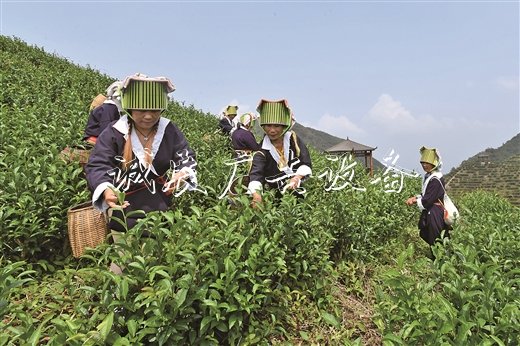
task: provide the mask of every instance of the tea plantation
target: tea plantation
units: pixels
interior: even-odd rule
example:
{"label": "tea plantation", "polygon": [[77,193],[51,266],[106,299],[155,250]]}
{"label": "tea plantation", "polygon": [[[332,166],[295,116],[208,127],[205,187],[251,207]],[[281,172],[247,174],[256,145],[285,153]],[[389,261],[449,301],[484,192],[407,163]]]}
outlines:
{"label": "tea plantation", "polygon": [[[78,259],[72,257],[67,230],[67,209],[90,199],[80,164],[63,160],[59,153],[67,146],[79,145],[91,100],[115,79],[88,67],[83,67],[14,38],[0,36],[0,105],[0,345],[518,345],[520,332],[520,242],[520,210],[498,195],[482,192],[465,193],[454,199],[462,214],[450,240],[434,248],[435,261],[428,259],[429,249],[415,230],[419,212],[405,205],[406,198],[420,190],[420,179],[405,177],[402,186],[390,191],[384,178],[367,176],[361,167],[355,166],[353,179],[346,179],[336,163],[311,148],[314,176],[306,183],[307,195],[302,201],[286,195],[278,204],[268,195],[260,208],[251,208],[246,194],[237,195],[232,204],[223,196],[229,178],[231,153],[228,140],[217,132],[218,120],[214,115],[201,112],[194,106],[172,101],[164,115],[176,123],[186,135],[197,156],[200,191],[187,193],[177,198],[171,211],[152,214],[125,235],[125,242],[117,245],[103,244]],[[110,262],[125,264],[124,274],[118,277],[107,270]],[[154,233],[154,238],[142,237],[144,230]]]}

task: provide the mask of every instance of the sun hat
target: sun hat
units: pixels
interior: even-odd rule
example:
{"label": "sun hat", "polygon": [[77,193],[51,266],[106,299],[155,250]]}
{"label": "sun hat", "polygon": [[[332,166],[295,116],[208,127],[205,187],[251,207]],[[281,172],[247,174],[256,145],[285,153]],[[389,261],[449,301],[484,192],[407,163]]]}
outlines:
{"label": "sun hat", "polygon": [[155,77],[151,78],[139,73],[128,77],[123,81],[122,90],[122,107],[125,111],[134,110],[159,110],[163,111],[167,108],[168,102],[168,93],[174,92],[175,88],[169,79],[162,77]]}
{"label": "sun hat", "polygon": [[287,127],[286,131],[292,126],[293,122],[293,117],[292,112],[288,104],[287,100],[284,99],[276,101],[262,99],[257,107],[257,110],[260,115],[260,125],[273,124],[282,125]]}
{"label": "sun hat", "polygon": [[228,105],[225,112],[225,115],[237,115],[238,106],[232,105]]}
{"label": "sun hat", "polygon": [[432,164],[436,169],[439,166],[441,159],[437,149],[435,148],[427,148],[423,146],[423,147],[420,148],[421,159],[420,160],[421,163],[424,162]]}

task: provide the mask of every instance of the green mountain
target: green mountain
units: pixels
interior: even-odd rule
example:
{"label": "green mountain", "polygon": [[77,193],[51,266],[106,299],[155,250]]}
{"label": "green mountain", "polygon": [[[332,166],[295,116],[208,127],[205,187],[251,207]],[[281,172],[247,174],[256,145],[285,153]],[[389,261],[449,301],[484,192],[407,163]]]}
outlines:
{"label": "green mountain", "polygon": [[482,165],[482,163],[499,163],[504,162],[508,160],[513,156],[520,154],[520,133],[519,133],[513,137],[498,148],[488,148],[465,160],[457,167],[453,169],[449,174],[451,175],[455,173],[459,170],[463,168],[471,167],[477,165]]}
{"label": "green mountain", "polygon": [[294,126],[295,132],[307,143],[315,148],[320,151],[324,151],[329,148],[345,140],[344,139],[331,135],[325,132],[308,127],[302,125],[297,122]]}
{"label": "green mountain", "polygon": [[[294,123],[293,129],[298,135],[307,145],[311,146],[318,151],[322,152],[331,147],[345,140],[344,139],[331,135],[325,132],[308,127],[306,127],[298,123]],[[263,135],[263,132],[261,128],[257,123],[253,131],[256,137],[260,139]]]}
{"label": "green mountain", "polygon": [[520,133],[519,133],[498,148],[489,148],[465,160],[457,167],[453,169],[446,175],[447,189],[455,194],[459,194],[471,191],[477,189],[494,192],[506,198],[516,205],[520,205]]}

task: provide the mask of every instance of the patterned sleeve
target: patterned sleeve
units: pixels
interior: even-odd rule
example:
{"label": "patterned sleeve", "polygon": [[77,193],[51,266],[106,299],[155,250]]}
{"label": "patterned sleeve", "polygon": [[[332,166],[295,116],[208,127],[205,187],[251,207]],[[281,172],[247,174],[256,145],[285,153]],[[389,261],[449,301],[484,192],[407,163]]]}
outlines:
{"label": "patterned sleeve", "polygon": [[295,173],[302,176],[306,177],[312,175],[312,164],[310,154],[307,147],[302,140],[298,137],[296,137],[297,146],[299,147],[300,153],[299,157],[300,162]]}
{"label": "patterned sleeve", "polygon": [[251,192],[256,192],[254,191],[262,190],[262,187],[265,181],[265,175],[266,155],[262,150],[254,152],[251,167],[249,174],[250,182],[247,189]]}
{"label": "patterned sleeve", "polygon": [[192,148],[189,145],[187,140],[185,136],[179,128],[174,124],[170,123],[171,128],[167,133],[167,137],[170,141],[173,148],[173,155],[172,160],[175,165],[175,170],[183,170],[189,169],[195,172],[197,165],[196,159],[196,155]]}
{"label": "patterned sleeve", "polygon": [[300,155],[299,160],[300,158],[301,163],[309,167],[310,168],[312,168],[312,164],[310,154],[307,147],[304,142],[299,138],[301,137],[297,137],[297,142],[300,149]]}
{"label": "patterned sleeve", "polygon": [[113,187],[112,183],[114,180],[113,173],[121,164],[115,159],[122,156],[122,143],[124,143],[123,136],[111,127],[109,127],[102,132],[90,154],[88,162],[85,168],[87,184],[92,194],[94,205],[100,209],[104,209],[107,207],[102,205],[101,195],[106,188]]}
{"label": "patterned sleeve", "polygon": [[113,128],[109,127],[98,137],[98,141],[96,143],[90,154],[88,162],[85,168],[88,185],[92,192],[99,184],[106,182],[112,182],[113,178],[109,174],[110,171],[119,166],[119,164],[115,159],[122,154],[118,148],[117,140],[115,137],[117,133]]}

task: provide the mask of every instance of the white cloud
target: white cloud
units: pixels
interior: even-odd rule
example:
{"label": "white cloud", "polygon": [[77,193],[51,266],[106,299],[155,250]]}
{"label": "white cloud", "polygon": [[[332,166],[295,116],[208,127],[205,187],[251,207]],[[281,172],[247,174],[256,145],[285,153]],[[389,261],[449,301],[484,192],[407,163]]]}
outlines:
{"label": "white cloud", "polygon": [[399,101],[395,100],[388,94],[382,94],[374,106],[368,112],[366,119],[375,126],[380,127],[384,130],[394,134],[422,133],[442,126],[442,121],[431,116],[427,115],[420,117],[414,117],[409,110],[404,107]]}
{"label": "white cloud", "polygon": [[368,130],[370,138],[364,140],[373,145],[377,146],[378,150],[374,154],[377,159],[382,160],[392,149],[400,155],[399,166],[422,172],[418,160],[418,150],[421,146],[434,147],[440,150],[443,157],[446,173],[453,167],[459,165],[461,161],[487,148],[483,140],[490,141],[492,137],[503,136],[503,123],[488,119],[482,120],[475,118],[459,116],[447,117],[424,115],[417,116],[413,114],[397,100],[393,99],[390,95],[382,94],[363,120],[363,125]]}
{"label": "white cloud", "polygon": [[415,121],[415,120],[409,111],[405,108],[404,108],[400,102],[393,99],[390,95],[386,94],[382,94],[376,103],[368,113],[369,118],[377,122],[384,123],[389,124],[387,123],[400,122]]}
{"label": "white cloud", "polygon": [[518,77],[506,77],[500,76],[502,77],[497,78],[495,82],[498,86],[507,90],[517,91],[519,88],[519,81]]}
{"label": "white cloud", "polygon": [[342,138],[351,137],[355,135],[363,134],[365,131],[354,123],[344,116],[338,116],[336,117],[329,114],[325,114],[319,118],[316,125],[310,125],[310,127],[313,127],[330,134]]}
{"label": "white cloud", "polygon": [[490,132],[498,134],[502,132],[499,122],[489,119],[481,120],[474,118],[454,115],[450,117],[426,114],[415,115],[400,102],[388,94],[382,94],[364,117],[355,122],[351,121],[347,116],[333,116],[329,114],[325,114],[310,124],[299,122],[303,125],[320,130],[341,138],[350,138],[358,142],[371,146],[377,147],[373,157],[381,161],[393,151],[399,158],[398,166],[411,170],[422,172],[419,162],[419,148],[423,146],[438,148],[443,156],[445,172],[458,165],[463,160],[486,148],[482,138],[490,138]]}

